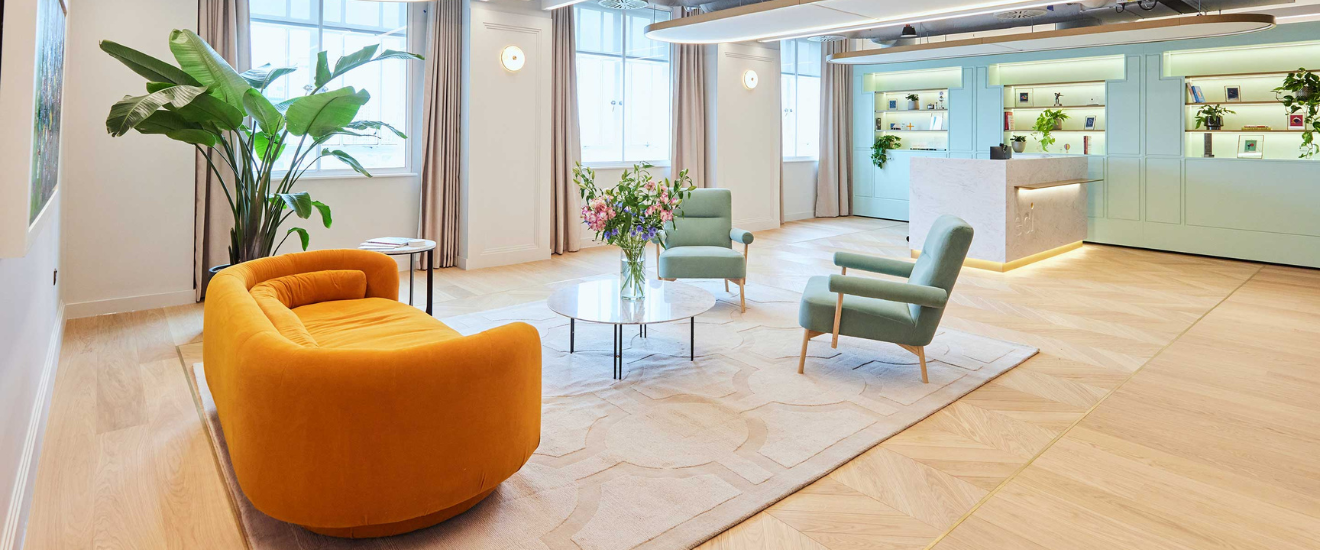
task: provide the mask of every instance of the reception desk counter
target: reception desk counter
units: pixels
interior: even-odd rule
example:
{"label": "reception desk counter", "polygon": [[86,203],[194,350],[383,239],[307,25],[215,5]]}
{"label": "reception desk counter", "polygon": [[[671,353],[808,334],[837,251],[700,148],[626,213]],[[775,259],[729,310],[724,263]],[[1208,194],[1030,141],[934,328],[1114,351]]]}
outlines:
{"label": "reception desk counter", "polygon": [[914,258],[919,256],[928,230],[939,215],[950,214],[966,220],[976,231],[965,265],[998,271],[1006,271],[1079,248],[1087,233],[1087,158],[1080,156],[1044,157],[992,160],[937,158],[913,158],[911,166],[910,201],[910,246]]}

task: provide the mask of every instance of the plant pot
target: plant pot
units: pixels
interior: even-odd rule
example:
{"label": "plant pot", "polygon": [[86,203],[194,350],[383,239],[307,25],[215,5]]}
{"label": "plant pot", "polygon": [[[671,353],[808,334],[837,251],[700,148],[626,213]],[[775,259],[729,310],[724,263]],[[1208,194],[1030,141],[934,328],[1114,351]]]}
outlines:
{"label": "plant pot", "polygon": [[1025,149],[1025,141],[1012,141],[1012,148],[1015,153],[1023,153]]}
{"label": "plant pot", "polygon": [[1296,92],[1295,96],[1295,100],[1304,102],[1309,100],[1316,92],[1311,86],[1304,86]]}
{"label": "plant pot", "polygon": [[1063,120],[1059,120],[1055,122],[1053,127],[1053,131],[1062,131],[1063,129]]}
{"label": "plant pot", "polygon": [[907,103],[907,109],[910,110],[919,110],[919,106],[917,101],[909,100]]}
{"label": "plant pot", "polygon": [[1211,131],[1215,131],[1220,130],[1223,126],[1223,118],[1219,116],[1213,116],[1205,118],[1205,123],[1207,130]]}
{"label": "plant pot", "polygon": [[635,248],[628,248],[620,247],[621,252],[620,259],[620,298],[624,300],[644,300],[647,283],[645,261],[645,244]]}

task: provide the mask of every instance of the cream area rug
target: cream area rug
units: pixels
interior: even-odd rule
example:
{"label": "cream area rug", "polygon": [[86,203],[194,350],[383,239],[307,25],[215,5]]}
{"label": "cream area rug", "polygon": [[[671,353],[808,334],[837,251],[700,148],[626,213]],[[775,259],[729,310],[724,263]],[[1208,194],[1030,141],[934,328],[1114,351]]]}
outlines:
{"label": "cream area rug", "polygon": [[796,373],[803,330],[796,325],[799,294],[749,283],[747,313],[738,312],[736,298],[717,282],[698,284],[719,297],[716,307],[696,320],[696,362],[688,361],[688,321],[651,326],[643,339],[633,327],[625,347],[625,379],[612,381],[611,327],[578,322],[576,353],[569,354],[569,325],[540,302],[443,320],[466,335],[518,320],[539,328],[543,345],[543,410],[541,446],[527,464],[474,509],[437,526],[390,538],[355,540],[327,538],[266,516],[252,507],[236,483],[200,363],[192,369],[202,411],[250,546],[254,550],[321,549],[562,549],[602,550],[687,548],[698,545],[822,476],[1034,355],[1035,348],[944,329],[927,348],[930,384],[922,384],[915,357],[894,345],[842,337],[836,351],[823,336],[811,342],[805,375]]}

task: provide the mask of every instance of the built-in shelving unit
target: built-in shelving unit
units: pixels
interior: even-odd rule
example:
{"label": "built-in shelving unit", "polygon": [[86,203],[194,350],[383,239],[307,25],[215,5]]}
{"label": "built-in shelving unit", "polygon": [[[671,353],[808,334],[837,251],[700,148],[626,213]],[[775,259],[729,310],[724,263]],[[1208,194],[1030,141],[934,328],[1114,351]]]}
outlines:
{"label": "built-in shelving unit", "polygon": [[[875,136],[897,135],[903,138],[899,150],[911,150],[942,151],[948,149],[949,99],[948,88],[884,91],[875,93]],[[910,107],[907,97],[914,94],[919,97],[915,109]]]}
{"label": "built-in shelving unit", "polygon": [[[1254,72],[1187,76],[1185,95],[1185,153],[1187,157],[1203,157],[1205,153],[1205,135],[1210,137],[1212,154],[1217,158],[1255,158],[1286,160],[1298,160],[1302,130],[1289,129],[1288,112],[1279,101],[1273,90],[1282,83],[1288,71],[1273,72]],[[1224,115],[1224,129],[1212,131],[1194,126],[1197,112],[1206,105],[1219,105],[1235,112]],[[1251,136],[1260,136],[1256,142],[1254,152],[1243,152]],[[1246,125],[1269,125],[1269,130],[1242,129]],[[1236,98],[1229,99],[1230,88],[1236,88]],[[1201,95],[1201,101],[1195,101],[1194,86]]]}
{"label": "built-in shelving unit", "polygon": [[[1105,97],[1106,87],[1104,81],[1058,82],[1004,86],[1004,143],[1011,143],[1013,136],[1027,136],[1026,153],[1073,154],[1105,155],[1105,122],[1106,112]],[[1033,131],[1035,121],[1046,110],[1062,110],[1068,117],[1063,123],[1062,129],[1050,132],[1055,141],[1048,151],[1042,149],[1040,142],[1041,135]]]}

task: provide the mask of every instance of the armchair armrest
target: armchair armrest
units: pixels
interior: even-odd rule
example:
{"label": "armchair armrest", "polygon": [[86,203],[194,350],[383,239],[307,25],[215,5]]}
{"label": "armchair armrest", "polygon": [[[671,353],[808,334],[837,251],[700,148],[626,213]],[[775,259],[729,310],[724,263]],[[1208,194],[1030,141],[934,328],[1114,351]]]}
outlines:
{"label": "armchair armrest", "polygon": [[754,241],[754,237],[752,233],[738,228],[733,228],[730,233],[730,240],[741,243],[745,245],[750,244]]}
{"label": "armchair armrest", "polygon": [[829,292],[845,294],[912,304],[927,307],[942,308],[947,304],[948,294],[945,290],[934,287],[876,279],[835,275],[830,275]]}
{"label": "armchair armrest", "polygon": [[860,254],[845,252],[836,252],[834,256],[834,262],[836,266],[855,269],[906,278],[911,276],[915,263],[890,258],[869,256]]}

